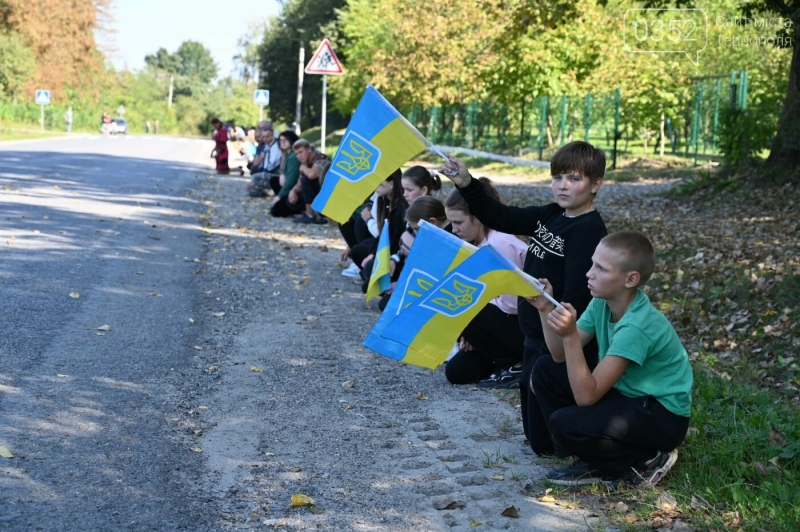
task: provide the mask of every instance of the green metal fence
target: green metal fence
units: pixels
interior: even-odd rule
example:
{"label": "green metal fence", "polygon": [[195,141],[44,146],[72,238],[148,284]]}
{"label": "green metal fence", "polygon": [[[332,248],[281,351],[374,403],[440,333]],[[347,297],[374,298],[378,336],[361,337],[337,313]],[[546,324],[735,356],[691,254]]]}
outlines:
{"label": "green metal fence", "polygon": [[[405,111],[408,119],[435,144],[472,149],[490,153],[517,156],[548,161],[559,147],[574,140],[584,140],[604,150],[608,156],[609,165],[615,168],[618,156],[626,155],[660,153],[661,139],[660,131],[635,130],[632,118],[625,113],[626,102],[620,88],[608,93],[590,93],[583,95],[540,96],[534,99],[515,103],[479,102],[426,108],[415,106]],[[717,156],[720,108],[724,105],[745,109],[747,104],[747,72],[736,72],[728,76],[709,76],[695,79],[690,98],[682,104],[664,110],[664,139],[665,153],[694,158]],[[661,125],[660,112],[648,122]]]}

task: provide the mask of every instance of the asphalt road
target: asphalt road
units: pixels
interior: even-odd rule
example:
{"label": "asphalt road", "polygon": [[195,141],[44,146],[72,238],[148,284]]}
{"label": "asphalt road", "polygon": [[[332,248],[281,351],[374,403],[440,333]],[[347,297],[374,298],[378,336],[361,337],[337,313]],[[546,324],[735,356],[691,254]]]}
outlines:
{"label": "asphalt road", "polygon": [[0,458],[0,530],[214,530],[215,507],[199,490],[200,462],[181,443],[173,426],[177,405],[190,383],[183,377],[190,368],[187,354],[200,332],[191,319],[200,288],[194,260],[202,251],[203,233],[195,224],[205,205],[192,199],[191,190],[197,176],[212,169],[211,141],[157,137],[106,137],[82,135],[62,140],[0,143],[0,443],[16,456],[12,459]]}

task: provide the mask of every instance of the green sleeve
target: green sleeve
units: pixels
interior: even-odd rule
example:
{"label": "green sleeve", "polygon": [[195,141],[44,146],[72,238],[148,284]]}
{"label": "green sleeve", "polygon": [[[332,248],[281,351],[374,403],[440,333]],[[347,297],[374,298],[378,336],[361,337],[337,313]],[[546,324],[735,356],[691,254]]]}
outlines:
{"label": "green sleeve", "polygon": [[278,194],[279,197],[283,198],[288,196],[291,190],[296,184],[299,178],[299,162],[294,153],[290,152],[286,157],[283,174],[285,175],[285,182]]}

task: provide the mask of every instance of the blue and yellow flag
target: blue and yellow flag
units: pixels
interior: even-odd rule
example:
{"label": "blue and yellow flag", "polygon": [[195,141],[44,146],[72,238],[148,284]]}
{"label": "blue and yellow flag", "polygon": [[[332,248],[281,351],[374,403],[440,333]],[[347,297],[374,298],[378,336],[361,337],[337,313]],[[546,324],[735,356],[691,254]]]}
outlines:
{"label": "blue and yellow flag", "polygon": [[374,351],[390,358],[421,366],[427,358],[411,349],[406,345],[380,336],[386,327],[400,313],[437,284],[440,278],[463,262],[475,252],[476,248],[453,235],[427,222],[421,221],[416,237],[391,297],[381,316],[374,326],[365,340],[364,345]]}
{"label": "blue and yellow flag", "polygon": [[414,361],[402,359],[414,364],[433,369],[445,361],[454,344],[472,319],[493,299],[502,294],[510,294],[527,297],[542,295],[537,281],[523,272],[507,258],[491,246],[485,246],[448,273],[422,297],[418,298],[393,319],[385,328],[381,335],[386,339],[408,346],[408,350],[414,353]]}
{"label": "blue and yellow flag", "polygon": [[412,125],[372,86],[368,85],[326,174],[320,191],[312,205],[314,210],[340,223],[346,223],[355,208],[374,192],[378,185],[404,164],[427,148],[428,143],[424,136]]}
{"label": "blue and yellow flag", "polygon": [[388,220],[385,220],[379,237],[379,241],[373,264],[366,295],[366,301],[368,302],[373,298],[378,296],[387,290],[391,287],[390,266],[390,245]]}

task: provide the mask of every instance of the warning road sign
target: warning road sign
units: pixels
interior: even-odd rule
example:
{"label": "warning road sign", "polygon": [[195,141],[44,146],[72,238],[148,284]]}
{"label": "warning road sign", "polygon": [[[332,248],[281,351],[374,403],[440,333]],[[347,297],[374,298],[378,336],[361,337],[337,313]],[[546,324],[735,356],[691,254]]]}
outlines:
{"label": "warning road sign", "polygon": [[50,91],[48,90],[39,89],[35,91],[35,103],[41,105],[50,105],[51,101]]}
{"label": "warning road sign", "polygon": [[305,68],[305,73],[309,74],[330,75],[340,75],[344,74],[344,70],[335,53],[329,41],[326,37],[320,45]]}

